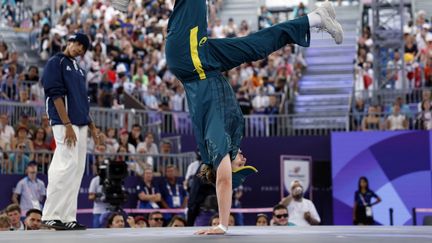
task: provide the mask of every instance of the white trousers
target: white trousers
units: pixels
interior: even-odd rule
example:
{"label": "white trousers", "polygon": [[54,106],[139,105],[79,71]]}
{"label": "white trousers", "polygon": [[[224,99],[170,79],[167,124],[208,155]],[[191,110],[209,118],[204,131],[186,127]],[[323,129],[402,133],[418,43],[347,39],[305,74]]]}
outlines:
{"label": "white trousers", "polygon": [[73,129],[77,138],[76,146],[68,147],[64,141],[65,135],[66,127],[62,125],[55,125],[52,128],[56,144],[56,148],[48,171],[48,175],[47,198],[44,206],[42,220],[59,220],[63,222],[69,222],[76,221],[76,216],[78,204],[78,195],[83,175],[85,170],[87,143],[87,135],[88,127],[86,126],[79,127],[74,125]]}

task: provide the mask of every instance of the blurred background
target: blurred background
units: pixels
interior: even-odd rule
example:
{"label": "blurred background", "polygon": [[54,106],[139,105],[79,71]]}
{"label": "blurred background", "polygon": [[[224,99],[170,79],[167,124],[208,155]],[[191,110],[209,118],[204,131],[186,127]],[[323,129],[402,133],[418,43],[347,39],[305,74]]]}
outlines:
{"label": "blurred background", "polygon": [[[432,206],[432,120],[431,106],[432,66],[432,0],[340,0],[332,1],[345,33],[343,45],[335,45],[329,34],[312,30],[311,48],[288,45],[261,61],[246,64],[224,73],[236,94],[246,120],[242,151],[248,163],[258,168],[259,173],[250,177],[233,195],[233,225],[254,225],[261,219],[266,219],[266,225],[280,225],[276,206],[281,202],[287,209],[287,223],[302,225],[297,218],[305,224],[338,225],[366,224],[387,225],[431,224]],[[100,167],[105,161],[126,163],[127,175],[122,181],[125,198],[113,204],[126,210],[120,216],[125,222],[123,226],[137,227],[138,222],[153,227],[168,225],[175,213],[185,225],[208,225],[217,208],[212,187],[201,183],[195,175],[199,161],[183,87],[166,66],[164,47],[168,20],[173,8],[172,0],[131,0],[128,13],[120,13],[111,6],[110,1],[92,0],[2,0],[0,21],[0,207],[7,216],[17,208],[10,204],[18,204],[25,225],[28,210],[43,207],[48,170],[55,144],[45,109],[45,97],[40,80],[47,60],[66,46],[68,35],[81,31],[91,39],[91,48],[78,63],[87,71],[88,91],[92,116],[103,136],[103,144],[96,146],[89,135],[87,164],[79,198],[79,219],[89,227],[110,227],[109,218],[118,208],[108,210],[104,186],[91,180],[100,180]],[[314,10],[323,1],[305,0],[209,0],[208,5],[208,35],[214,38],[231,38],[242,37],[278,23],[302,16]],[[25,180],[37,173],[39,187],[26,186]],[[163,224],[159,226],[153,218],[153,211],[162,211]],[[291,204],[309,199],[312,205],[305,209],[303,203]],[[298,185],[302,188],[300,196],[292,192]],[[318,222],[308,220],[307,212]],[[189,215],[194,210],[196,219]],[[288,203],[282,199],[288,196]]]}

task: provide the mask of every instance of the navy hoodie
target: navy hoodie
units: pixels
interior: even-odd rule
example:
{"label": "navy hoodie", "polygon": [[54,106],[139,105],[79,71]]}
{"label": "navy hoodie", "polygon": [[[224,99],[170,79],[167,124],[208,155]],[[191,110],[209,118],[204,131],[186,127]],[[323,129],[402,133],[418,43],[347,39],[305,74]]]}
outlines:
{"label": "navy hoodie", "polygon": [[57,111],[54,104],[54,100],[60,97],[63,98],[66,107],[66,111],[70,120],[73,125],[82,126],[88,125],[90,123],[89,110],[89,99],[87,94],[86,79],[86,72],[80,68],[77,62],[73,58],[65,56],[63,53],[59,53],[49,59],[45,67],[42,79],[42,83],[45,93],[46,110],[50,120],[51,125],[56,125],[63,124]]}

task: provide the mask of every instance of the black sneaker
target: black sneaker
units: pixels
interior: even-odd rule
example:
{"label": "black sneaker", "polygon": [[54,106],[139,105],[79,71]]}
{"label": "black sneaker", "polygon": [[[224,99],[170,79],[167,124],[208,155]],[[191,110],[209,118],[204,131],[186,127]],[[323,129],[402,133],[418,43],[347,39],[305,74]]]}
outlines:
{"label": "black sneaker", "polygon": [[67,228],[64,223],[59,220],[45,220],[43,221],[42,222],[42,226],[52,229],[59,230],[67,230]]}
{"label": "black sneaker", "polygon": [[69,222],[64,224],[66,226],[66,230],[86,230],[86,226],[83,225],[78,223],[79,222],[74,221],[73,222]]}

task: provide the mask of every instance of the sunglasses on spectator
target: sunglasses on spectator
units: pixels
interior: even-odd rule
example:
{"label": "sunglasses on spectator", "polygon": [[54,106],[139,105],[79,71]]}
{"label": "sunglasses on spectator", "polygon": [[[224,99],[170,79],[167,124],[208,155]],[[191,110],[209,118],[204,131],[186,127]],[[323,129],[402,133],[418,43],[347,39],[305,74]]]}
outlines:
{"label": "sunglasses on spectator", "polygon": [[288,214],[281,214],[279,215],[275,215],[275,217],[279,219],[284,218],[288,218]]}
{"label": "sunglasses on spectator", "polygon": [[163,221],[163,218],[152,218],[152,220],[157,221]]}

